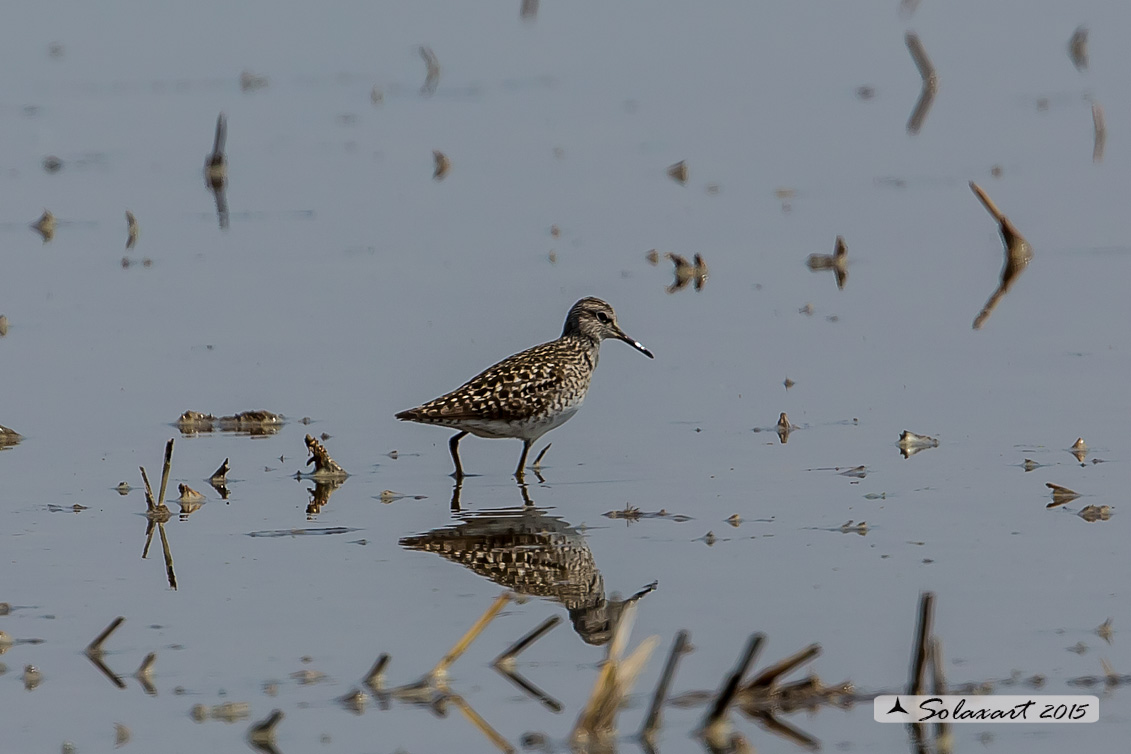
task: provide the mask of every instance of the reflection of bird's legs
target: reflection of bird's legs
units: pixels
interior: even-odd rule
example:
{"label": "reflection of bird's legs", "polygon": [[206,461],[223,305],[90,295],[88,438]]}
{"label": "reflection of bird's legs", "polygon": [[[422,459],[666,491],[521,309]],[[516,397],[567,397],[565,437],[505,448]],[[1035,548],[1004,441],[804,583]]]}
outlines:
{"label": "reflection of bird's legs", "polygon": [[529,450],[533,443],[533,440],[528,439],[523,441],[523,448],[516,471],[515,471],[514,476],[521,482],[524,478],[524,468]]}
{"label": "reflection of bird's legs", "polygon": [[451,500],[450,509],[453,512],[459,512],[461,509],[461,502],[460,502],[462,487],[462,478],[457,478],[453,488],[453,492]]}
{"label": "reflection of bird's legs", "polygon": [[455,465],[455,470],[452,475],[458,480],[463,480],[464,474],[458,453],[458,445],[461,439],[470,433],[467,431],[461,431],[451,438],[449,442],[449,449]]}
{"label": "reflection of bird's legs", "polygon": [[529,497],[528,487],[525,482],[519,481],[518,483],[525,506],[533,507],[535,504],[533,500]]}

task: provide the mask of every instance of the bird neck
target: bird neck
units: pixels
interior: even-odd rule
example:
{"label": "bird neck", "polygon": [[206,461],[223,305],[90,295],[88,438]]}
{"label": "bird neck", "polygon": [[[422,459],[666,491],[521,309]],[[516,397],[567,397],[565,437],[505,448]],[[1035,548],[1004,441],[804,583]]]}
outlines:
{"label": "bird neck", "polygon": [[590,336],[578,331],[564,333],[561,340],[570,342],[575,345],[578,349],[587,354],[592,363],[594,369],[596,367],[599,355],[599,351],[601,343],[601,339]]}

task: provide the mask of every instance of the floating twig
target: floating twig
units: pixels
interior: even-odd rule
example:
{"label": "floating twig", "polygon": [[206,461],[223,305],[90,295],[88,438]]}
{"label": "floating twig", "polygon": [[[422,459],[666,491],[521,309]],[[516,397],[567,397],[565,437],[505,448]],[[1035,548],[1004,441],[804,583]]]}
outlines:
{"label": "floating twig", "polygon": [[834,247],[834,253],[830,255],[813,253],[807,259],[807,266],[813,271],[833,269],[838,289],[843,289],[847,279],[847,247],[843,236],[838,235]]}
{"label": "floating twig", "polygon": [[209,481],[213,486],[226,484],[226,474],[230,471],[229,458],[225,458],[224,462],[220,466],[210,477]]}
{"label": "floating twig", "polygon": [[127,223],[128,236],[126,244],[126,250],[132,249],[136,244],[139,234],[139,225],[137,220],[131,211],[127,210],[125,212]]}
{"label": "floating twig", "polygon": [[1082,465],[1090,449],[1089,448],[1081,436],[1071,447],[1069,451],[1077,460]]}
{"label": "floating twig", "polygon": [[937,439],[926,435],[921,435],[905,430],[901,434],[899,439],[898,446],[904,458],[908,458],[925,449],[937,447],[939,443]]}
{"label": "floating twig", "polygon": [[204,173],[206,185],[214,196],[220,229],[227,230],[229,223],[229,215],[226,197],[227,162],[225,153],[226,133],[226,117],[222,111],[218,116],[216,125],[213,148],[211,152],[206,158]]}
{"label": "floating twig", "polygon": [[532,683],[515,670],[515,657],[557,625],[561,620],[560,616],[552,616],[510,646],[493,661],[492,666],[505,677],[526,693],[537,700],[551,711],[557,713],[563,708],[560,702]]}
{"label": "floating twig", "polygon": [[689,178],[689,170],[686,161],[680,161],[668,167],[666,172],[669,177],[682,185],[686,184]]}
{"label": "floating twig", "polygon": [[1106,130],[1104,114],[1102,106],[1099,102],[1093,101],[1092,106],[1092,111],[1094,131],[1094,137],[1093,160],[1094,164],[1099,164],[1102,162],[1106,141]]}
{"label": "floating twig", "polygon": [[49,210],[45,209],[43,213],[30,227],[42,236],[43,244],[50,242],[53,238],[56,227],[56,220],[53,214]]}
{"label": "floating twig", "polygon": [[936,70],[931,62],[919,37],[913,32],[908,31],[905,35],[905,42],[908,49],[921,77],[924,86],[937,87],[938,76]]}
{"label": "floating twig", "polygon": [[101,632],[90,642],[85,649],[86,655],[101,655],[103,651],[102,645],[109,637],[113,633],[119,628],[122,623],[126,620],[124,616],[118,616]]}
{"label": "floating twig", "polygon": [[271,745],[274,743],[275,729],[278,724],[285,716],[281,710],[275,708],[268,717],[252,725],[247,734],[248,739],[252,744],[263,745]]}
{"label": "floating twig", "polygon": [[796,427],[790,421],[786,413],[781,411],[778,422],[775,428],[781,444],[786,444],[791,433]]}
{"label": "floating twig", "polygon": [[126,619],[122,616],[118,616],[85,648],[84,653],[91,662],[101,672],[118,688],[123,689],[127,686],[122,678],[112,671],[102,660],[103,651],[102,645],[107,639]]}
{"label": "floating twig", "polygon": [[1080,494],[1069,488],[1052,483],[1046,483],[1046,487],[1052,491],[1052,502],[1047,505],[1046,508],[1054,508],[1072,501],[1080,497]]}
{"label": "floating twig", "polygon": [[376,696],[384,691],[384,672],[390,660],[390,656],[386,653],[382,653],[366,675],[363,682]]}
{"label": "floating twig", "polygon": [[152,682],[152,670],[157,656],[155,652],[151,652],[146,655],[134,676],[139,682],[147,695],[153,696],[157,694],[157,690]]}
{"label": "floating twig", "polygon": [[980,329],[1008,290],[1033,258],[1032,247],[1007,217],[1001,211],[984,190],[971,180],[969,185],[986,209],[999,224],[1005,252],[1005,260],[999,285],[973,322],[973,329]]}
{"label": "floating twig", "polygon": [[905,36],[905,42],[922,79],[922,89],[906,127],[908,132],[914,135],[920,131],[930,109],[939,87],[939,80],[935,69],[928,57],[921,41],[914,32],[908,32]]}

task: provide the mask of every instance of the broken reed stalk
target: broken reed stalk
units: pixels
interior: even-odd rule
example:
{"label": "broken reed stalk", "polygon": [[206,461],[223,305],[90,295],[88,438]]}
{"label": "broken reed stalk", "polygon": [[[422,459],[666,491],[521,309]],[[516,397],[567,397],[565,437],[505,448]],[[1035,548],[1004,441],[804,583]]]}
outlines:
{"label": "broken reed stalk", "polygon": [[382,653],[366,675],[363,681],[365,685],[371,689],[375,694],[383,690],[384,682],[383,676],[385,669],[388,664],[390,659],[390,655],[386,653]]}
{"label": "broken reed stalk", "polygon": [[157,504],[159,506],[163,505],[164,501],[171,468],[171,460],[173,449],[174,440],[171,438],[166,444],[160,488]]}
{"label": "broken reed stalk", "polygon": [[905,42],[921,77],[924,87],[936,88],[938,84],[937,72],[928,57],[922,42],[914,32],[907,32],[905,36]]}
{"label": "broken reed stalk", "polygon": [[911,695],[921,695],[925,687],[925,676],[927,663],[930,658],[929,653],[930,641],[932,634],[934,603],[935,595],[930,591],[921,593],[920,600],[918,618],[912,661],[910,682],[907,693]]}
{"label": "broken reed stalk", "polygon": [[157,656],[155,652],[150,652],[145,658],[134,676],[142,686],[144,692],[151,696],[155,696],[158,692],[152,681],[152,668]]}
{"label": "broken reed stalk", "polygon": [[169,586],[174,590],[177,590],[177,583],[173,565],[173,560],[167,536],[163,522],[158,522],[159,531],[161,538]]}
{"label": "broken reed stalk", "polygon": [[151,652],[146,655],[134,676],[140,679],[146,679],[151,677],[154,664],[157,656],[155,652]]}
{"label": "broken reed stalk", "polygon": [[247,734],[249,741],[256,744],[272,744],[274,740],[275,729],[277,725],[285,716],[281,710],[275,708],[267,718],[252,725]]}
{"label": "broken reed stalk", "polygon": [[512,595],[508,592],[503,592],[492,604],[487,610],[439,662],[433,669],[429,675],[434,679],[443,678],[451,664],[455,662],[510,600]]}
{"label": "broken reed stalk", "polygon": [[1008,219],[984,190],[974,182],[970,181],[969,185],[973,191],[987,210],[999,223],[1004,224],[1009,223]]}
{"label": "broken reed stalk", "polygon": [[230,471],[229,458],[225,458],[224,462],[217,469],[209,479],[210,483],[215,484],[224,484],[226,481],[226,474]]}
{"label": "broken reed stalk", "polygon": [[757,633],[749,637],[747,645],[741,658],[721,689],[705,718],[702,727],[704,731],[711,731],[723,720],[741,685],[742,679],[755,659],[765,639],[765,634]]}
{"label": "broken reed stalk", "polygon": [[1106,128],[1103,107],[1097,102],[1092,102],[1092,111],[1094,131],[1094,139],[1093,160],[1094,164],[1098,164],[1102,162],[1106,139]]}
{"label": "broken reed stalk", "polygon": [[814,643],[764,670],[742,689],[747,692],[771,687],[781,676],[786,675],[801,665],[818,656],[822,650],[819,644]]}
{"label": "broken reed stalk", "polygon": [[616,734],[616,718],[643,667],[659,642],[658,636],[651,636],[643,640],[627,657],[623,657],[633,621],[636,603],[628,603],[617,623],[613,638],[609,643],[606,657],[588,701],[573,729],[571,740],[575,748],[589,750],[608,743]]}
{"label": "broken reed stalk", "polygon": [[556,615],[543,621],[540,625],[510,646],[493,661],[492,665],[496,667],[512,667],[515,657],[557,625],[562,619]]}
{"label": "broken reed stalk", "polygon": [[147,506],[147,510],[152,511],[156,509],[155,497],[154,499],[152,488],[147,476],[144,466],[139,466],[145,487],[145,497]]}
{"label": "broken reed stalk", "polygon": [[669,688],[675,674],[679,661],[688,650],[690,633],[686,630],[680,630],[677,635],[663,670],[643,726],[639,736],[643,739],[650,739],[661,724],[662,708],[666,700]]}
{"label": "broken reed stalk", "polygon": [[114,631],[116,631],[125,620],[124,616],[118,616],[86,647],[85,652],[89,655],[99,655],[103,653],[102,645]]}
{"label": "broken reed stalk", "polygon": [[495,730],[458,694],[449,694],[447,698],[458,707],[460,711],[493,745],[506,754],[514,754],[516,750],[504,737]]}

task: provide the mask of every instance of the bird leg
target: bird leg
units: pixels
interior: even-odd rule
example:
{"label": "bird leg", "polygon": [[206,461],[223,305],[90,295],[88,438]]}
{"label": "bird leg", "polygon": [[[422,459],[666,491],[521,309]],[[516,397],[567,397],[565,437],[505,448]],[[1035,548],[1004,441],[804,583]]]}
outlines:
{"label": "bird leg", "polygon": [[553,443],[548,443],[541,451],[537,456],[531,467],[537,471],[541,469],[541,462],[546,453],[549,449]]}
{"label": "bird leg", "polygon": [[523,448],[518,465],[514,475],[520,482],[524,479],[524,468],[529,450],[533,443],[533,440],[524,440]]}
{"label": "bird leg", "polygon": [[458,445],[461,439],[470,433],[467,431],[461,431],[451,438],[449,445],[451,455],[455,465],[455,470],[452,476],[459,480],[463,480],[464,474],[458,453]]}

